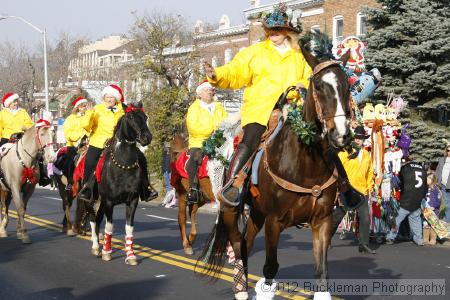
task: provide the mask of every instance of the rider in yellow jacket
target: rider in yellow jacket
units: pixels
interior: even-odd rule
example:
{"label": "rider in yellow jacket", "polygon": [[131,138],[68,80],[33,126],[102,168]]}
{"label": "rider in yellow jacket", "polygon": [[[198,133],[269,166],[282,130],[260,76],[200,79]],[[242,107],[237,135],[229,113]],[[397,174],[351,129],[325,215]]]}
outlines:
{"label": "rider in yellow jacket", "polygon": [[267,38],[266,40],[255,44],[237,53],[231,62],[221,67],[215,69],[207,63],[203,63],[209,81],[215,86],[224,89],[239,89],[245,87],[243,103],[241,112],[244,135],[242,140],[234,154],[230,167],[231,175],[220,196],[234,203],[238,197],[239,187],[234,185],[234,178],[239,172],[259,145],[261,136],[265,131],[271,113],[280,95],[290,86],[307,88],[312,71],[298,46],[298,29],[292,25],[287,14],[276,9],[273,13],[267,15],[263,22]]}
{"label": "rider in yellow jacket", "polygon": [[67,177],[68,184],[66,186],[66,190],[71,190],[73,182],[73,173],[75,165],[74,160],[77,153],[77,147],[80,140],[83,136],[88,135],[88,133],[82,126],[83,117],[86,111],[88,100],[81,96],[74,100],[71,104],[73,108],[71,113],[66,119],[63,126],[64,130],[64,134],[66,141],[67,153],[64,165],[62,169]]}
{"label": "rider in yellow jacket", "polygon": [[4,95],[2,99],[2,103],[4,108],[0,111],[0,129],[1,137],[0,146],[8,142],[12,134],[22,132],[34,125],[28,113],[23,109],[18,107],[18,101],[19,97],[18,94],[12,93],[11,92]]}
{"label": "rider in yellow jacket", "polygon": [[[97,105],[91,110],[87,110],[81,121],[82,128],[89,132],[89,146],[86,154],[83,178],[84,178],[84,185],[83,189],[80,193],[80,199],[89,200],[91,195],[91,187],[87,183],[93,175],[97,164],[105,146],[106,141],[113,137],[115,127],[120,119],[125,113],[123,107],[124,97],[121,88],[116,85],[109,85],[102,90],[103,103]],[[153,189],[149,182],[146,160],[143,154],[140,151],[141,156],[138,157],[140,166],[144,174],[143,179],[143,188],[140,192],[141,199],[145,201],[151,200],[157,197],[158,193]]]}
{"label": "rider in yellow jacket", "polygon": [[196,202],[198,199],[197,173],[203,159],[202,147],[203,141],[210,137],[214,131],[218,128],[221,122],[226,118],[227,114],[220,102],[214,101],[215,88],[206,80],[197,87],[196,91],[198,98],[192,103],[187,112],[186,121],[189,138],[189,151],[188,153],[190,157],[186,165],[186,170],[188,174],[190,189],[188,195],[187,200],[191,202]]}
{"label": "rider in yellow jacket", "polygon": [[[23,109],[19,107],[18,102],[19,96],[15,93],[10,92],[6,93],[2,99],[3,108],[0,112],[0,127],[1,137],[0,146],[8,142],[13,134],[17,133],[21,133],[33,126],[33,123],[28,113]],[[38,165],[40,172],[39,181],[39,185],[44,186],[48,185],[51,181],[47,174],[47,169],[44,165],[42,157],[38,157]]]}

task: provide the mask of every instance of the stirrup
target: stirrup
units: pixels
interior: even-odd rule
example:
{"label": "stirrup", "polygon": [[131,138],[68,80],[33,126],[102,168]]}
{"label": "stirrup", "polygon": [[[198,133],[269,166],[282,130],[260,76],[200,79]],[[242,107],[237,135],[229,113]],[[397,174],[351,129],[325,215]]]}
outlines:
{"label": "stirrup", "polygon": [[[241,188],[238,188],[232,185],[234,184],[234,179],[232,179],[220,190],[218,195],[219,199],[225,203],[226,203],[231,206],[234,207],[238,206],[240,203]],[[238,189],[238,191],[236,199],[232,200],[226,198],[225,193],[230,189],[231,189],[234,188]]]}
{"label": "stirrup", "polygon": [[200,200],[201,194],[200,190],[196,187],[191,187],[189,191],[186,196],[186,201],[188,205],[191,204],[197,204]]}

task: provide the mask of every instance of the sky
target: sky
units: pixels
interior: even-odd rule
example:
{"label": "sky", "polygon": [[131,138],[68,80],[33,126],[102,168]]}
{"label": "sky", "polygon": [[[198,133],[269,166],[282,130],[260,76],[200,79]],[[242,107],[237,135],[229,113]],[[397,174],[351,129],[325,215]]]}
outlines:
{"label": "sky", "polygon": [[[244,23],[243,9],[250,8],[250,0],[112,0],[0,0],[0,15],[11,15],[20,16],[40,28],[46,28],[49,44],[56,40],[60,33],[67,32],[74,36],[86,36],[92,41],[113,34],[126,34],[135,19],[131,12],[136,11],[139,16],[147,12],[158,11],[169,12],[181,15],[193,23],[198,19],[212,23],[217,23],[223,14],[227,14],[231,21],[231,25],[238,25]],[[0,42],[8,41],[32,48],[37,46],[42,38],[35,30],[18,20],[12,19],[0,20]],[[276,1],[262,0],[261,4],[271,3]]]}

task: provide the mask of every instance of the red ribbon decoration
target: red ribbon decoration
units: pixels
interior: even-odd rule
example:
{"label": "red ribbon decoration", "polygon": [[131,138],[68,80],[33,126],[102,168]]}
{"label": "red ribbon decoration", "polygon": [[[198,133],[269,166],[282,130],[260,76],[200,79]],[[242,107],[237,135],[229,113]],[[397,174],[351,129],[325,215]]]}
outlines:
{"label": "red ribbon decoration", "polygon": [[28,181],[32,184],[36,184],[37,182],[37,181],[34,175],[34,169],[30,167],[25,167],[23,170],[21,177],[21,181],[23,185],[26,181]]}
{"label": "red ribbon decoration", "polygon": [[144,112],[144,109],[142,108],[138,108],[130,105],[130,106],[127,107],[125,111],[125,113],[128,113],[134,111],[139,110],[143,112]]}

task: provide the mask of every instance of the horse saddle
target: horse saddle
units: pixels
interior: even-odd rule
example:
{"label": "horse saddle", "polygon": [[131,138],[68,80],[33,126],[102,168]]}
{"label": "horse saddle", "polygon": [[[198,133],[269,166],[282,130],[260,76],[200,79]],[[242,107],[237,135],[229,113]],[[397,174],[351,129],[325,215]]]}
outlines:
{"label": "horse saddle", "polygon": [[[187,172],[185,168],[190,157],[187,153],[187,151],[183,152],[173,166],[171,167],[174,168],[176,173],[183,178],[189,178]],[[206,177],[208,177],[207,162],[208,164],[208,157],[205,155],[203,158],[201,166],[199,168],[198,173],[197,175],[199,179]]]}

